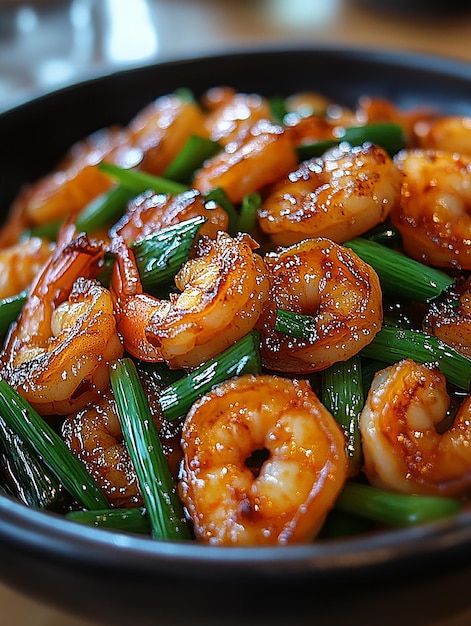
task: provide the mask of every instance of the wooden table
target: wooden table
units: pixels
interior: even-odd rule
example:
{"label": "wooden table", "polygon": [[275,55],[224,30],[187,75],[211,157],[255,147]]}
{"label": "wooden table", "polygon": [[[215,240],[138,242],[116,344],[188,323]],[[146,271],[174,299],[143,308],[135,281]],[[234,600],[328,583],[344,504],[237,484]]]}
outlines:
{"label": "wooden table", "polygon": [[[231,51],[275,44],[331,45],[415,51],[449,56],[471,62],[471,11],[452,14],[429,15],[421,13],[390,11],[380,8],[372,9],[373,2],[366,3],[343,0],[196,0],[156,0],[139,3],[149,14],[149,25],[155,34],[155,47],[148,58],[141,57],[143,63],[168,58],[188,57],[224,51]],[[36,602],[0,584],[0,626],[94,626],[91,622],[81,620]],[[104,45],[90,57],[84,66],[83,58],[75,72],[58,79],[55,83],[41,81],[40,70],[50,58],[35,58],[37,74],[31,73],[31,66],[15,93],[9,93],[11,103],[16,95],[20,99],[31,93],[37,93],[84,76],[129,64],[129,59],[121,62],[115,58],[107,58]],[[64,10],[64,6],[71,3],[42,2],[37,14],[38,20],[55,19],[56,28],[61,19],[68,22],[70,13]],[[0,32],[0,87],[3,70],[1,63],[14,54],[18,65],[21,34],[8,38]],[[468,626],[471,622],[471,609],[456,613],[451,605],[449,619],[433,622],[429,626]],[[96,34],[103,33],[103,13],[95,7],[96,22],[90,25]],[[30,48],[24,61],[32,61],[34,53]],[[66,30],[71,24],[64,24]]]}

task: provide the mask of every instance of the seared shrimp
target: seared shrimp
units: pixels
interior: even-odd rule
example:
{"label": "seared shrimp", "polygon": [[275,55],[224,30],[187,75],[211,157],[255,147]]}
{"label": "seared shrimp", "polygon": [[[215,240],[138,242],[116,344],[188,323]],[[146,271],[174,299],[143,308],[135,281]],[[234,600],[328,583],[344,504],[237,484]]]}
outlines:
{"label": "seared shrimp", "polygon": [[207,200],[196,190],[190,190],[174,196],[170,196],[163,194],[156,194],[150,191],[140,195],[129,203],[125,214],[113,228],[110,235],[118,234],[128,243],[139,240],[166,227],[200,215],[205,217],[206,221],[199,232],[214,238],[219,230],[227,231],[229,219],[227,214],[216,202]]}
{"label": "seared shrimp", "polygon": [[366,144],[361,147],[340,146],[321,157],[304,162],[300,166],[272,188],[258,212],[259,227],[278,245],[290,245],[308,237],[327,237],[339,243],[359,235],[386,219],[390,211],[400,200],[402,174],[383,149],[374,145]]}
{"label": "seared shrimp", "polygon": [[[232,238],[220,230],[215,240],[203,236],[199,241],[194,257],[185,263],[175,278],[175,284],[180,293],[171,295],[169,300],[160,300],[142,293],[137,271],[132,256],[127,254],[118,240],[114,245],[118,256],[112,283],[118,318],[118,326],[128,350],[146,360],[165,360],[173,369],[192,368],[220,353],[254,328],[268,298],[269,280],[263,260],[254,250],[258,245],[248,234]],[[119,260],[119,254],[128,256]]]}
{"label": "seared shrimp", "polygon": [[102,246],[92,244],[84,234],[72,239],[73,228],[69,228],[63,242],[59,242],[53,254],[33,283],[27,300],[16,323],[11,326],[4,348],[0,356],[1,374],[42,415],[67,414],[84,406],[100,390],[108,386],[109,380],[107,363],[123,355],[123,348],[117,333],[110,293],[92,278],[99,267],[103,256]]}
{"label": "seared shrimp", "polygon": [[434,120],[424,121],[417,125],[417,133],[419,140],[420,147],[426,149],[443,150],[449,152],[453,152],[471,157],[471,117],[453,116],[446,116]]}
{"label": "seared shrimp", "polygon": [[[265,366],[276,371],[299,373],[319,371],[337,362],[344,361],[357,353],[372,340],[381,327],[383,316],[381,287],[376,272],[352,251],[325,238],[305,240],[290,247],[265,255],[264,260],[272,276],[273,283],[270,294],[270,305],[259,325],[262,332],[262,358]],[[274,330],[276,308],[312,316],[316,334],[310,339],[299,339]]]}
{"label": "seared shrimp", "polygon": [[469,210],[471,205],[471,157],[449,152],[416,149],[401,151],[395,158],[396,163],[405,175],[401,195],[401,203],[394,207],[391,213],[391,220],[401,233],[405,252],[413,258],[434,266],[462,269],[471,269],[471,219]]}
{"label": "seared shrimp", "polygon": [[[182,434],[183,461],[179,492],[193,522],[197,540],[213,545],[279,545],[312,541],[348,478],[344,434],[337,422],[321,403],[307,382],[266,375],[245,375],[219,385],[193,405],[185,421]],[[256,461],[257,455],[261,455],[261,463]]]}
{"label": "seared shrimp", "polygon": [[423,327],[425,331],[435,336],[465,356],[471,357],[471,278],[457,282],[444,294],[438,299],[432,300],[423,321]]}
{"label": "seared shrimp", "polygon": [[436,366],[416,363],[408,358],[377,373],[374,379],[360,418],[360,427],[364,460],[364,470],[371,484],[397,492],[449,496],[461,495],[471,487],[471,395],[467,397],[459,409],[450,427],[443,426],[450,403],[445,377]]}
{"label": "seared shrimp", "polygon": [[29,286],[38,272],[51,255],[55,245],[38,237],[29,237],[0,250],[0,299],[6,298],[18,294]]}
{"label": "seared shrimp", "polygon": [[298,160],[295,148],[289,134],[280,126],[263,119],[251,126],[250,133],[242,143],[230,142],[222,152],[207,160],[201,169],[196,172],[193,182],[194,187],[205,193],[216,187],[222,188],[233,202],[241,202],[245,195],[261,190],[265,186],[274,182],[295,168]]}

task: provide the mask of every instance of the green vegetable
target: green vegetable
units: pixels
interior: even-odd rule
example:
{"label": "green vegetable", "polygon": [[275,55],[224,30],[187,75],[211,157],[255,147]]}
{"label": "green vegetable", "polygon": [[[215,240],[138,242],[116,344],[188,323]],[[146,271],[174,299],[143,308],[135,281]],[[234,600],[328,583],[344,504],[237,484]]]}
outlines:
{"label": "green vegetable", "polygon": [[188,190],[187,186],[177,182],[161,177],[156,176],[140,171],[123,168],[114,164],[106,162],[103,162],[97,165],[100,170],[121,183],[122,185],[131,190],[136,194],[142,193],[148,190],[151,190],[157,193],[162,193],[176,195]]}
{"label": "green vegetable", "polygon": [[69,492],[79,502],[87,509],[102,509],[108,507],[108,500],[98,485],[79,460],[73,455],[59,436],[31,406],[4,380],[0,380],[0,414],[9,428],[25,441],[29,442],[31,447]]}
{"label": "green vegetable", "polygon": [[179,539],[188,539],[190,535],[176,487],[163,451],[157,430],[154,423],[146,397],[135,366],[131,359],[124,358],[115,362],[110,369],[110,378],[116,401],[119,419],[128,450],[137,475],[141,493],[147,509],[154,538],[166,540]]}
{"label": "green vegetable", "polygon": [[169,165],[164,172],[164,177],[168,179],[182,183],[190,184],[195,171],[203,165],[204,161],[215,155],[217,152],[221,151],[221,147],[217,142],[195,135],[191,135],[188,139],[184,146],[175,158]]}
{"label": "green vegetable", "polygon": [[160,396],[160,404],[166,418],[172,420],[182,417],[187,413],[193,402],[217,384],[236,376],[249,373],[256,374],[261,372],[261,361],[259,349],[260,340],[258,331],[252,331],[219,355],[211,359],[197,368],[192,372],[167,387]]}
{"label": "green vegetable", "polygon": [[8,331],[10,324],[16,320],[28,297],[28,291],[25,290],[16,295],[0,300],[0,335],[4,335]]}
{"label": "green vegetable", "polygon": [[151,535],[151,524],[145,508],[139,507],[134,508],[114,509],[106,509],[99,511],[87,511],[83,510],[70,512],[66,514],[67,518],[78,523],[86,525],[124,532],[144,534]]}

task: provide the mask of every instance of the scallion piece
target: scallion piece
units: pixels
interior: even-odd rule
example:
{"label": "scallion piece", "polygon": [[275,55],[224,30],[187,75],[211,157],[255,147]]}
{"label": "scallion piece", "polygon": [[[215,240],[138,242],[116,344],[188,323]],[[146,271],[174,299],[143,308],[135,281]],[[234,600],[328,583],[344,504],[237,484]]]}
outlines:
{"label": "scallion piece", "polygon": [[206,201],[212,201],[217,203],[228,215],[229,220],[228,233],[233,237],[237,232],[239,216],[237,211],[234,205],[228,197],[226,193],[222,188],[216,187],[205,194]]}
{"label": "scallion piece", "polygon": [[203,364],[190,373],[169,386],[161,393],[159,401],[164,414],[169,421],[182,417],[187,413],[193,402],[217,384],[236,376],[249,373],[256,374],[261,373],[260,340],[258,331],[253,330],[222,353]]}
{"label": "scallion piece", "polygon": [[188,539],[190,534],[184,515],[182,506],[150,411],[149,405],[133,361],[127,357],[113,363],[110,370],[110,378],[116,401],[119,419],[126,444],[137,475],[141,492],[149,517],[154,538],[163,540]]}
{"label": "scallion piece", "polygon": [[359,429],[359,416],[362,410],[364,403],[361,363],[360,357],[356,355],[347,361],[334,364],[321,372],[321,400],[324,405],[332,414],[342,427],[346,436],[347,445],[346,450],[350,468],[350,476],[357,475],[360,471],[362,459],[361,448],[361,439]]}
{"label": "scallion piece", "polygon": [[31,227],[28,231],[23,234],[30,236],[38,237],[50,241],[55,241],[57,238],[60,229],[63,223],[63,220],[56,220],[46,223]]}
{"label": "scallion piece", "polygon": [[22,439],[29,442],[29,444],[74,498],[86,508],[91,509],[103,509],[109,506],[106,496],[81,462],[73,455],[59,436],[19,393],[15,390],[4,380],[0,380],[0,413],[8,426],[14,432]]}
{"label": "scallion piece", "polygon": [[420,302],[425,302],[436,297],[453,284],[453,279],[443,272],[423,264],[399,252],[374,241],[361,238],[355,238],[344,243],[344,246],[352,250],[367,263],[373,267],[379,276],[382,287],[385,292]]}
{"label": "scallion piece", "polygon": [[25,290],[16,295],[0,300],[0,335],[4,335],[8,330],[11,323],[16,320],[28,297],[28,291]]}
{"label": "scallion piece", "polygon": [[318,332],[315,323],[315,319],[311,316],[277,308],[276,313],[274,330],[298,338],[304,339],[312,343],[318,338]]}
{"label": "scallion piece", "polygon": [[370,142],[378,145],[382,147],[391,155],[395,154],[406,145],[406,139],[403,128],[399,124],[391,123],[374,123],[370,124],[345,128],[343,132],[336,138],[323,140],[308,144],[302,144],[296,148],[298,155],[301,160],[322,156],[328,149],[342,142],[346,142],[353,146],[359,146],[366,142]]}
{"label": "scallion piece", "polygon": [[136,192],[124,186],[118,184],[96,198],[89,203],[85,207],[77,216],[75,221],[77,229],[89,233],[109,226],[115,223],[123,213],[127,204],[132,198],[136,196]]}
{"label": "scallion piece", "polygon": [[168,227],[133,243],[131,247],[134,253],[144,291],[155,294],[156,290],[171,280],[177,273],[181,267],[188,259],[190,251],[196,236],[201,227],[206,221],[205,216],[197,216],[190,219]]}
{"label": "scallion piece", "polygon": [[99,511],[88,511],[84,510],[76,511],[72,511],[66,514],[66,518],[81,524],[98,527],[105,529],[116,531],[151,535],[151,527],[148,515],[146,509],[141,507],[136,508],[114,509],[106,509]]}
{"label": "scallion piece", "polygon": [[250,193],[243,198],[237,224],[237,230],[241,232],[252,234],[257,223],[257,213],[262,201],[259,193]]}
{"label": "scallion piece", "polygon": [[362,349],[360,355],[391,365],[404,358],[409,358],[420,363],[436,363],[449,382],[464,390],[469,390],[471,382],[471,359],[464,356],[437,338],[422,332],[391,326],[384,326],[381,330],[377,333],[372,342]]}
{"label": "scallion piece", "polygon": [[186,142],[183,147],[174,159],[165,170],[163,174],[165,178],[182,183],[190,184],[195,170],[202,166],[205,160],[213,156],[221,150],[221,146],[216,142],[207,138],[196,135],[191,135]]}
{"label": "scallion piece", "polygon": [[384,490],[368,485],[357,483],[348,483],[336,501],[335,508],[344,512],[358,515],[391,526],[410,526],[432,521],[457,514],[462,508],[459,500],[451,498],[395,493]]}
{"label": "scallion piece", "polygon": [[124,186],[137,194],[149,190],[159,193],[167,193],[172,195],[176,195],[188,190],[187,186],[182,184],[165,178],[152,175],[142,171],[127,169],[108,162],[102,162],[96,166],[102,171],[121,183]]}

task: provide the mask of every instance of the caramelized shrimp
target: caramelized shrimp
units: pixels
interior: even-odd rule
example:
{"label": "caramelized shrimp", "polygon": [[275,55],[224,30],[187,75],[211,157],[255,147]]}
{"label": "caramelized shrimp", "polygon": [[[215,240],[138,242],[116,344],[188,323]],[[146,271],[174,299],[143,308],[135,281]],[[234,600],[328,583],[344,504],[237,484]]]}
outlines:
{"label": "caramelized shrimp", "polygon": [[228,214],[214,201],[205,199],[198,190],[189,190],[175,196],[171,196],[163,194],[156,194],[150,191],[142,194],[130,202],[124,215],[112,229],[111,235],[118,234],[128,243],[139,240],[160,230],[165,227],[170,226],[199,215],[203,216],[207,219],[199,232],[214,238],[219,230],[227,230],[229,221]]}
{"label": "caramelized shrimp", "polygon": [[220,353],[254,328],[268,298],[269,280],[262,258],[252,251],[258,246],[250,236],[244,234],[233,239],[221,230],[214,241],[206,236],[199,240],[194,257],[184,264],[175,278],[175,284],[180,293],[171,295],[169,300],[161,300],[142,293],[137,271],[132,256],[126,253],[119,241],[113,244],[118,256],[112,283],[118,319],[118,326],[128,350],[146,360],[165,360],[173,369],[192,368]]}
{"label": "caramelized shrimp", "polygon": [[[193,522],[197,540],[213,545],[279,545],[308,542],[314,538],[344,485],[347,477],[347,465],[344,434],[335,419],[320,402],[307,381],[293,380],[267,375],[245,375],[220,384],[193,405],[185,421],[182,435],[183,461],[179,492]],[[261,463],[256,461],[257,455],[261,458]]]}
{"label": "caramelized shrimp", "polygon": [[462,494],[471,487],[471,395],[467,396],[457,413],[451,426],[444,426],[451,400],[447,392],[445,378],[436,366],[416,363],[409,359],[405,359],[392,366],[385,368],[376,374],[360,418],[360,427],[364,460],[364,470],[371,484],[397,492],[449,496],[456,496]]}
{"label": "caramelized shrimp", "polygon": [[342,145],[321,157],[304,162],[284,179],[273,186],[258,212],[259,227],[278,245],[290,245],[308,237],[327,237],[339,243],[359,235],[386,219],[390,211],[400,200],[402,174],[383,149],[371,144],[365,144],[361,147],[351,147]]}
{"label": "caramelized shrimp", "polygon": [[[381,286],[376,272],[352,251],[325,238],[305,240],[292,246],[266,255],[264,260],[272,276],[272,287],[270,293],[270,305],[259,325],[262,333],[262,358],[265,366],[276,371],[299,373],[319,371],[337,362],[346,360],[358,352],[372,340],[381,327],[383,315]],[[311,339],[299,339],[274,330],[276,308],[312,316],[315,331]]]}
{"label": "caramelized shrimp", "polygon": [[420,122],[422,123],[415,125],[420,147],[424,149],[442,150],[468,156],[471,157],[471,117],[455,116],[446,116],[441,118]]}
{"label": "caramelized shrimp", "polygon": [[216,187],[222,188],[233,202],[241,202],[245,195],[261,190],[265,186],[274,182],[296,167],[297,161],[297,154],[289,133],[285,132],[282,127],[265,120],[260,120],[251,127],[248,137],[240,143],[230,142],[222,152],[207,160],[201,169],[196,172],[193,182],[194,187],[205,193]]}
{"label": "caramelized shrimp", "polygon": [[55,245],[38,237],[29,237],[0,250],[0,300],[18,294],[29,286],[38,272],[51,255]]}
{"label": "caramelized shrimp", "polygon": [[395,158],[396,163],[405,175],[401,193],[401,202],[391,210],[391,220],[401,233],[405,252],[412,258],[433,266],[471,270],[471,219],[469,210],[471,205],[471,157],[442,151],[416,149],[401,151]]}
{"label": "caramelized shrimp", "polygon": [[100,390],[109,385],[107,362],[123,355],[123,348],[117,333],[110,293],[92,278],[100,266],[103,256],[102,246],[91,243],[85,235],[73,236],[73,227],[69,227],[50,258],[33,283],[27,300],[16,323],[11,326],[4,348],[0,356],[1,374],[41,415],[67,414],[84,406]]}
{"label": "caramelized shrimp", "polygon": [[469,277],[453,284],[451,288],[439,298],[432,301],[424,318],[423,323],[424,330],[438,338],[465,356],[471,357],[471,281]]}

